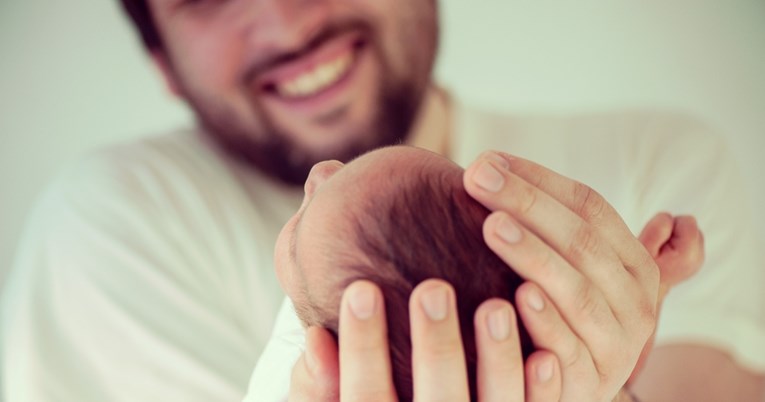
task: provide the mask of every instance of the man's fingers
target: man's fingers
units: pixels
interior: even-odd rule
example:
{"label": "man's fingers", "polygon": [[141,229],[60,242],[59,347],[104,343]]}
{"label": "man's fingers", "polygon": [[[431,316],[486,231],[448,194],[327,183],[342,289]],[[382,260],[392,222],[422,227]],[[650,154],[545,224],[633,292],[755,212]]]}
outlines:
{"label": "man's fingers", "polygon": [[418,401],[461,402],[469,400],[469,393],[465,360],[457,313],[454,289],[444,281],[431,279],[423,282],[416,287],[411,296],[409,305],[411,326],[414,399]]}
{"label": "man's fingers", "polygon": [[[553,172],[539,165],[498,152],[486,152],[466,170],[463,177],[465,189],[475,199],[494,212],[485,222],[484,236],[488,246],[515,270],[536,283],[525,283],[517,292],[517,310],[536,345],[555,353],[562,372],[562,401],[610,400],[627,378],[638,357],[638,353],[655,326],[656,304],[659,287],[659,271],[655,260],[633,234],[612,206],[592,188]],[[524,293],[535,286],[548,296],[542,305]],[[504,230],[502,220],[519,223],[514,230]],[[582,276],[582,280],[567,281],[576,277],[571,271]],[[563,276],[569,287],[568,294],[564,289]]]}
{"label": "man's fingers", "polygon": [[503,153],[496,153],[507,160],[511,171],[553,197],[585,220],[601,230],[605,238],[613,238],[617,244],[623,244],[625,248],[617,251],[624,262],[634,266],[640,263],[642,259],[642,249],[634,247],[634,242],[627,242],[635,237],[615,209],[599,194],[591,188],[579,182],[559,174],[543,166],[530,161]]}
{"label": "man's fingers", "polygon": [[[569,263],[568,265],[593,283],[596,288],[601,289],[609,304],[618,310],[624,304],[619,301],[639,293],[645,293],[642,284],[629,273],[609,242],[605,240],[596,228],[553,197],[506,169],[507,163],[503,164],[493,159],[479,161],[466,170],[464,184],[468,192],[491,210],[504,212],[510,215]],[[631,317],[632,311],[614,311]],[[544,287],[553,295],[557,291],[547,288],[546,284],[539,283]],[[499,183],[493,186],[487,182],[495,180]],[[650,259],[644,248],[640,247],[644,255]],[[632,242],[637,243],[633,236]]]}
{"label": "man's fingers", "polygon": [[477,383],[479,402],[524,402],[524,366],[515,312],[511,304],[505,300],[497,299],[490,299],[481,304],[475,313],[474,320],[478,360],[477,365]]}
{"label": "man's fingers", "polygon": [[[627,270],[642,283],[655,287],[659,273],[653,269],[652,260],[644,248],[635,240],[634,236],[615,209],[600,195],[590,187],[561,175],[535,163],[500,152],[490,151],[481,155],[466,171],[464,185],[469,194],[491,210],[501,209],[507,211],[511,210],[500,201],[496,194],[477,184],[477,172],[483,164],[490,162],[495,166],[499,166],[542,192],[539,193],[505,187],[508,194],[507,199],[520,196],[526,199],[519,201],[526,206],[533,205],[537,199],[543,202],[545,197],[541,193],[553,199],[591,225],[599,233],[601,238],[609,242]],[[543,215],[557,224],[562,214],[550,215],[549,210],[545,210]],[[566,232],[572,229],[576,230],[577,225],[557,232]],[[612,281],[613,286],[619,288],[619,282]],[[542,237],[549,241],[547,236],[541,233]],[[552,215],[557,220],[551,220]]]}
{"label": "man's fingers", "polygon": [[555,355],[547,351],[541,350],[532,354],[526,361],[526,391],[527,397],[526,402],[559,402],[562,390],[562,382],[560,366]]}
{"label": "man's fingers", "polygon": [[340,344],[341,401],[346,402],[366,401],[393,402],[397,400],[392,380],[385,313],[382,295],[378,287],[367,281],[357,281],[350,285],[344,293],[341,304],[339,332]]}
{"label": "man's fingers", "polygon": [[654,258],[658,257],[661,247],[669,240],[672,235],[674,223],[673,217],[668,213],[659,213],[652,218],[646,225],[638,237],[640,241],[652,257]]}
{"label": "man's fingers", "polygon": [[339,402],[338,350],[337,346],[331,334],[325,329],[317,327],[310,327],[306,332],[306,350],[295,365],[292,372],[289,398],[289,402]]}
{"label": "man's fingers", "polygon": [[[623,330],[609,304],[625,304],[629,302],[627,292],[622,289],[622,293],[614,292],[609,303],[600,290],[587,278],[582,275],[565,260],[534,234],[515,222],[513,218],[503,212],[494,212],[486,220],[484,226],[484,237],[488,246],[505,262],[522,277],[541,286],[555,304],[569,326],[580,338],[593,341],[588,347],[597,352],[603,345],[600,340],[600,334]],[[506,225],[512,225],[517,232],[507,233]]]}
{"label": "man's fingers", "polygon": [[[599,379],[599,371],[606,373],[609,367],[597,367],[588,348],[569,327],[555,307],[538,286],[530,282],[526,282],[517,289],[516,296],[516,306],[524,324],[536,347],[553,353],[567,375],[563,377],[563,387],[574,389],[578,387],[582,389],[590,389],[594,384],[584,383],[594,378]],[[600,337],[601,347],[609,348],[613,339]]]}

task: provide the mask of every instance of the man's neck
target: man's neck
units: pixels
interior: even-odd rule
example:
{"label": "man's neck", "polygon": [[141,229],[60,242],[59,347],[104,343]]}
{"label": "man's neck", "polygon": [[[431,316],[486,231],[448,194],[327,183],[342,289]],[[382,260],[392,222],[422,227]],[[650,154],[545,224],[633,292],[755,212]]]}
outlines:
{"label": "man's neck", "polygon": [[442,89],[432,85],[427,91],[418,117],[414,124],[412,133],[406,144],[430,150],[446,157],[450,157],[450,142],[452,126],[452,106],[450,96]]}

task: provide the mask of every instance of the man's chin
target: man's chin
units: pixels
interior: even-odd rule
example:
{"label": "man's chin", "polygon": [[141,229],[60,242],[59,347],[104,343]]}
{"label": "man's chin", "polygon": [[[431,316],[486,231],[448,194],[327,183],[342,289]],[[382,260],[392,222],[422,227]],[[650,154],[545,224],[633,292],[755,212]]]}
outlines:
{"label": "man's chin", "polygon": [[338,160],[345,163],[364,153],[383,146],[397,144],[405,140],[405,136],[387,136],[379,134],[366,138],[362,135],[342,139],[336,142],[337,145],[327,144],[318,145],[314,144],[304,145],[288,139],[287,135],[273,135],[270,141],[261,143],[244,136],[234,136],[228,137],[211,135],[227,154],[273,178],[289,186],[302,186],[307,178],[311,169],[316,163],[327,160]]}

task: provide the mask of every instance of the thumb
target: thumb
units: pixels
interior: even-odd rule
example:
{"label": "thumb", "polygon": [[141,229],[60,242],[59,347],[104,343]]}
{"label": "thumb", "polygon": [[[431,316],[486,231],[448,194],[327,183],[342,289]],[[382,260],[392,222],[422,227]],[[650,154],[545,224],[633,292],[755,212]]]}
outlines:
{"label": "thumb", "polygon": [[306,350],[293,367],[288,402],[336,402],[340,401],[339,392],[339,368],[337,344],[328,330],[318,327],[310,327],[306,332]]}

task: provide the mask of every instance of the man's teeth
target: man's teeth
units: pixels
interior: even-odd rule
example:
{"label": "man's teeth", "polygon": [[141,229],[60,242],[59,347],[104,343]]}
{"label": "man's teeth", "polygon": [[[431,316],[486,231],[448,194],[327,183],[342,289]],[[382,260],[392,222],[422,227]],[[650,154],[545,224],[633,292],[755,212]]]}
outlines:
{"label": "man's teeth", "polygon": [[277,84],[276,88],[279,94],[286,97],[304,97],[313,95],[337,82],[349,69],[353,60],[353,56],[350,52],[333,60],[317,66],[312,70],[291,80]]}

